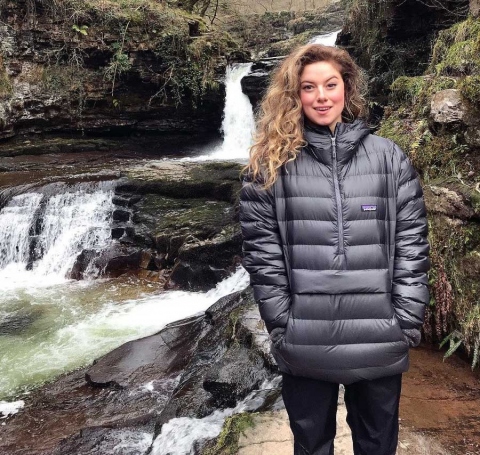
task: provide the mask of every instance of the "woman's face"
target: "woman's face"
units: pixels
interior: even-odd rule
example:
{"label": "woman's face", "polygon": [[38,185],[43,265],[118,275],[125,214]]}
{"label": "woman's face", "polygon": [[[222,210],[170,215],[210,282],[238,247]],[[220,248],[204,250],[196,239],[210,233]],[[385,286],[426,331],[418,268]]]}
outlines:
{"label": "woman's face", "polygon": [[320,61],[305,66],[300,78],[300,97],[304,114],[309,120],[318,125],[328,126],[333,133],[336,123],[342,122],[342,114],[345,103],[345,91],[343,78],[337,68],[327,61]]}

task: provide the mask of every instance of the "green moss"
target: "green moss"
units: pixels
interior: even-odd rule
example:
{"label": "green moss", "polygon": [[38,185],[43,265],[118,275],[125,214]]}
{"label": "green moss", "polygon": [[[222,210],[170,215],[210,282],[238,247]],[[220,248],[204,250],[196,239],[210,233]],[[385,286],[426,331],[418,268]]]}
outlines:
{"label": "green moss", "polygon": [[390,87],[391,91],[391,99],[394,103],[398,104],[407,103],[416,104],[418,96],[422,91],[427,83],[424,77],[421,76],[415,77],[400,76],[402,77],[397,78]]}
{"label": "green moss", "polygon": [[480,102],[480,76],[476,75],[477,76],[467,76],[460,82],[459,87],[462,96],[474,106],[478,107]]}
{"label": "green moss", "polygon": [[205,451],[203,455],[234,455],[238,453],[238,443],[241,435],[248,429],[254,427],[254,420],[251,413],[240,413],[226,419],[221,433],[218,438],[215,446]]}
{"label": "green moss", "polygon": [[428,72],[440,75],[458,75],[475,74],[479,72],[480,68],[480,59],[479,55],[480,47],[480,20],[470,17],[465,21],[461,22],[446,30],[441,31],[435,43],[431,61]]}
{"label": "green moss", "polygon": [[142,217],[146,217],[146,220],[153,220],[154,225],[153,229],[157,235],[167,234],[174,235],[186,235],[191,234],[201,238],[207,238],[221,231],[222,228],[232,222],[231,204],[226,202],[201,199],[177,199],[151,194],[147,194],[141,202],[141,211]]}

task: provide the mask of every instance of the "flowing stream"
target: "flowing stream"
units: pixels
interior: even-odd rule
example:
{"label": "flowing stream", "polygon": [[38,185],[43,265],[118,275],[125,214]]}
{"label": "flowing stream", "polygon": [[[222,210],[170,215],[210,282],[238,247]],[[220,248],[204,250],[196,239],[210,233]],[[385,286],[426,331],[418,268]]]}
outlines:
{"label": "flowing stream", "polygon": [[226,90],[226,98],[222,125],[221,130],[223,137],[223,143],[219,145],[199,156],[183,158],[179,161],[206,161],[217,160],[221,161],[230,160],[247,160],[249,156],[249,149],[252,144],[253,135],[255,124],[252,106],[247,96],[243,92],[241,86],[241,80],[244,76],[248,75],[252,67],[252,63],[238,63],[227,67],[225,80]]}

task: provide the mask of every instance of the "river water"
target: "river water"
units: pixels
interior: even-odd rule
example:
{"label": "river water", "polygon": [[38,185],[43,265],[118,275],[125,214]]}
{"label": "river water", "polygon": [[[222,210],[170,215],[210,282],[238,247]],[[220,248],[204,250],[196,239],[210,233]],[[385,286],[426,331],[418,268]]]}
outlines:
{"label": "river water", "polygon": [[[21,188],[0,211],[0,280],[2,291],[0,297],[0,413],[14,413],[15,403],[33,387],[62,373],[92,362],[96,358],[127,341],[156,333],[168,323],[205,310],[222,296],[245,288],[248,284],[248,276],[242,268],[207,293],[164,291],[153,283],[135,278],[94,279],[99,271],[91,270],[91,280],[76,281],[66,278],[78,254],[85,249],[97,250],[108,247],[112,241],[110,231],[113,209],[114,181],[74,183],[42,183],[42,178],[49,179],[40,172],[36,179],[30,175],[24,179],[31,189]],[[205,152],[219,160],[231,144],[238,144],[230,158],[246,158],[251,140],[253,127],[252,109],[247,97],[241,92],[240,79],[251,69],[250,64],[228,67],[226,86],[228,95],[223,126],[224,142],[227,146],[215,146]],[[7,176],[0,174],[0,191],[7,191],[5,185],[12,186]],[[59,166],[52,165],[52,174],[62,174],[64,161],[60,160]],[[242,124],[243,143],[238,140],[238,125]],[[68,175],[74,176],[76,172],[72,165]],[[233,115],[232,102],[236,107],[236,116]]]}

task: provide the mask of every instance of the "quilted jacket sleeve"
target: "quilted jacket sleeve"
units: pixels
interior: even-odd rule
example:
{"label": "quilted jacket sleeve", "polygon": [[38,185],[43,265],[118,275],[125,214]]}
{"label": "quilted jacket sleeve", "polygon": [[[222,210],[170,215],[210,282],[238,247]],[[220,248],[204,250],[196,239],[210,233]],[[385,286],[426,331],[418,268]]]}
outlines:
{"label": "quilted jacket sleeve", "polygon": [[395,250],[392,297],[396,315],[402,329],[420,328],[423,323],[425,307],[429,302],[428,280],[427,275],[430,266],[429,257],[429,246],[427,238],[428,226],[422,189],[415,170],[408,159],[397,145],[395,151],[400,160],[400,168],[397,198],[397,217],[395,241]]}
{"label": "quilted jacket sleeve", "polygon": [[259,310],[269,332],[276,328],[286,328],[291,300],[289,284],[277,220],[275,214],[275,204],[272,189],[262,189],[260,184],[252,182],[247,179],[243,182],[240,198],[240,220],[243,237],[243,265],[250,275],[250,282],[253,288],[255,299],[259,306]]}

